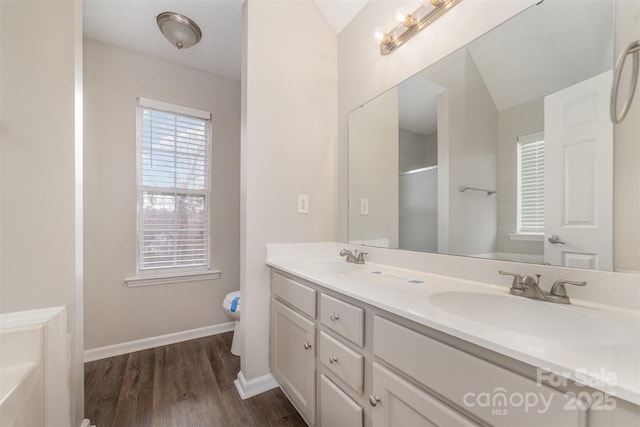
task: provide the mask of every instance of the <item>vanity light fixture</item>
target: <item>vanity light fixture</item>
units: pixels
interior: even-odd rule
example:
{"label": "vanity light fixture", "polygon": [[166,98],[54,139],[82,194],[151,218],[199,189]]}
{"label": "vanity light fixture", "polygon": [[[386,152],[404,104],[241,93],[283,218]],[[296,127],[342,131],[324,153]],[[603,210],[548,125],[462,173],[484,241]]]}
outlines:
{"label": "vanity light fixture", "polygon": [[376,31],[375,37],[380,41],[380,54],[385,55],[390,53],[441,16],[462,0],[429,0],[412,13],[399,12],[395,19],[401,23],[387,33],[380,31]]}
{"label": "vanity light fixture", "polygon": [[191,47],[200,41],[202,37],[202,32],[196,23],[186,16],[173,12],[163,12],[156,17],[157,23],[160,30],[170,43],[179,49],[185,49]]}

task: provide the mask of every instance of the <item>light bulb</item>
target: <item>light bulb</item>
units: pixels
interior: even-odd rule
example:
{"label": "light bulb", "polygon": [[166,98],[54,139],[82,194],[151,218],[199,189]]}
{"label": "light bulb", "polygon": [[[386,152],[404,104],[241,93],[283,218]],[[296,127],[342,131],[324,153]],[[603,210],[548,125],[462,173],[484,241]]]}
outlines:
{"label": "light bulb", "polygon": [[396,12],[395,18],[397,22],[402,23],[404,23],[406,19],[409,14],[406,9],[402,8],[399,8]]}

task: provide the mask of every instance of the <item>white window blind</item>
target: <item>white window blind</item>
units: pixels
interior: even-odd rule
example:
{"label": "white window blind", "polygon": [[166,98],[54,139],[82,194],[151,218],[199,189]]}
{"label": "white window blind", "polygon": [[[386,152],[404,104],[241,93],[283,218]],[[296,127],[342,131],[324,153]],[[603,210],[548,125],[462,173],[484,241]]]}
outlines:
{"label": "white window blind", "polygon": [[517,150],[518,154],[518,217],[517,226],[519,234],[539,234],[544,233],[544,164],[544,136],[542,131],[534,134],[525,135],[518,138]]}
{"label": "white window blind", "polygon": [[210,164],[211,126],[210,113],[141,98],[138,100],[137,117],[138,242],[138,270],[139,274],[164,272],[175,273],[209,268],[209,241]]}

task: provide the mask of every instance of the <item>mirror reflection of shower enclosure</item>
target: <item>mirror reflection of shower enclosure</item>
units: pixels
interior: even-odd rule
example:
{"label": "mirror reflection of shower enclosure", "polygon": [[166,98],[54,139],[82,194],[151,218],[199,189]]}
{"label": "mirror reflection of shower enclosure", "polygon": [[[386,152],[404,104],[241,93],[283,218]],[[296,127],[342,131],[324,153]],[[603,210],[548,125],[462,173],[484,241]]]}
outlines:
{"label": "mirror reflection of shower enclosure", "polygon": [[399,178],[399,248],[410,250],[428,252],[437,252],[438,237],[437,212],[437,165],[404,172],[401,172]]}

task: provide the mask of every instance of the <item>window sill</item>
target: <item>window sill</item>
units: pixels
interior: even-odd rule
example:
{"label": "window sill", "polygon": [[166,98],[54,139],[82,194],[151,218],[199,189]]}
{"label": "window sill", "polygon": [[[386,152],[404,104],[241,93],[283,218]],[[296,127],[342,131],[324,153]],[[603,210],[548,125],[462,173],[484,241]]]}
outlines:
{"label": "window sill", "polygon": [[543,241],[544,239],[544,235],[542,234],[537,234],[517,233],[508,233],[509,240],[524,241]]}
{"label": "window sill", "polygon": [[124,281],[128,287],[137,287],[144,286],[161,285],[178,283],[196,281],[212,280],[217,279],[221,276],[221,271],[218,270],[189,273],[184,273],[173,275],[164,275],[140,276],[125,278]]}

